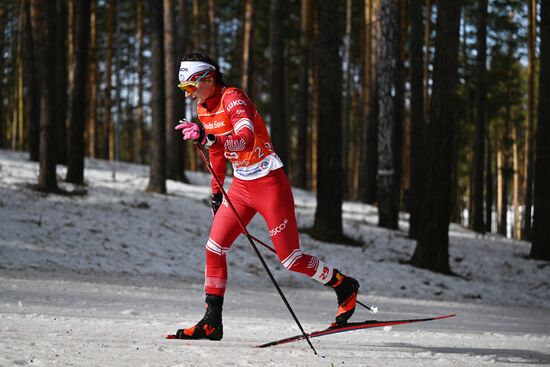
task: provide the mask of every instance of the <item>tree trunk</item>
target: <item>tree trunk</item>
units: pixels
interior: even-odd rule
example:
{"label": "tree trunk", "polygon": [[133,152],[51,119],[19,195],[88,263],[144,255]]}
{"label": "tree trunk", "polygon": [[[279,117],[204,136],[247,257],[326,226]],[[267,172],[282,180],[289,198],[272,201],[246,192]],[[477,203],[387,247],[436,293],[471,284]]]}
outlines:
{"label": "tree trunk", "polygon": [[[510,169],[509,165],[508,148],[506,142],[501,153],[502,159],[502,184],[500,194],[501,209],[500,214],[500,218],[498,230],[498,233],[503,236],[507,236],[508,220],[508,204]],[[505,139],[509,139],[507,136]]]}
{"label": "tree trunk", "polygon": [[[379,87],[377,79],[374,75],[372,79],[373,86],[373,90],[371,98],[371,111],[369,121],[368,121],[366,141],[366,177],[364,202],[373,205],[378,201],[377,183],[378,161],[378,149],[379,143],[378,139],[379,119],[379,105],[378,103]],[[377,66],[373,66],[373,70],[377,68]]]}
{"label": "tree trunk", "polygon": [[175,39],[176,31],[175,14],[173,10],[175,4],[173,0],[163,0],[164,8],[164,39],[165,95],[166,99],[165,103],[166,115],[166,165],[167,170],[166,174],[167,178],[178,181],[182,181],[183,177],[183,166],[182,155],[183,145],[180,138],[181,134],[176,134],[174,127],[179,119],[176,115],[175,103],[175,97],[177,78],[177,72],[179,65],[175,58],[176,54],[176,48]]}
{"label": "tree trunk", "polygon": [[533,258],[548,261],[550,260],[550,236],[548,236],[548,230],[550,227],[550,192],[548,189],[550,186],[550,143],[550,111],[548,107],[550,104],[550,3],[546,1],[541,2],[540,43],[540,65],[539,84],[538,121],[536,139],[534,190],[534,215],[532,239],[532,245],[530,255]]}
{"label": "tree trunk", "polygon": [[144,30],[143,21],[143,0],[137,0],[136,18],[137,38],[138,42],[137,55],[137,66],[138,82],[137,99],[138,97],[136,112],[136,138],[138,162],[144,164],[146,158],[146,154],[144,134],[144,120],[143,97],[144,64],[143,49],[143,28]]}
{"label": "tree trunk", "polygon": [[[312,70],[311,75],[312,84],[311,87],[311,127],[309,157],[309,167],[310,187],[312,191],[317,192],[317,179],[318,175],[317,171],[318,155],[318,149],[319,114],[319,78],[320,74],[319,69],[320,52],[319,48],[310,48],[312,58],[311,63]],[[315,39],[319,39],[319,20],[317,15],[318,11],[317,7],[315,6],[312,13],[314,15],[312,21],[313,25],[313,29],[312,35]]]}
{"label": "tree trunk", "polygon": [[285,109],[285,95],[284,72],[285,59],[284,54],[285,50],[284,47],[282,11],[286,4],[281,0],[275,0],[271,2],[270,10],[271,14],[269,30],[271,56],[270,69],[271,100],[270,107],[271,114],[270,129],[273,144],[277,153],[285,165],[287,166],[286,170],[288,174],[289,159],[288,150],[288,137],[286,116]]}
{"label": "tree trunk", "polygon": [[505,230],[502,225],[503,199],[502,191],[504,186],[503,184],[504,180],[503,167],[503,153],[499,144],[498,143],[498,134],[495,134],[495,138],[496,166],[497,183],[496,188],[496,193],[497,229],[497,233],[505,235]]}
{"label": "tree trunk", "polygon": [[92,0],[91,3],[90,28],[90,34],[89,77],[88,81],[90,90],[88,108],[88,120],[87,124],[88,128],[87,140],[88,146],[88,156],[99,158],[98,132],[97,119],[98,91],[98,51],[97,42],[96,1]]}
{"label": "tree trunk", "polygon": [[[67,0],[55,0],[55,16],[54,29],[56,62],[53,66],[53,71],[55,74],[55,99],[54,118],[56,141],[56,155],[57,163],[67,165],[67,124],[68,96],[67,92],[68,88],[68,82],[67,78],[68,70],[68,63],[67,50],[72,47],[72,43],[67,40],[68,34],[67,24],[68,16],[68,11]],[[68,30],[72,33],[72,28]]]}
{"label": "tree trunk", "polygon": [[25,123],[25,104],[23,92],[24,88],[23,81],[24,66],[23,57],[24,29],[24,16],[23,5],[21,2],[19,6],[17,41],[17,53],[15,61],[14,59],[16,70],[16,82],[17,106],[16,104],[17,111],[18,143],[18,149],[23,150],[26,144]]}
{"label": "tree trunk", "polygon": [[486,187],[485,208],[485,230],[490,233],[492,231],[492,227],[493,199],[494,192],[493,187],[493,163],[491,145],[490,132],[489,125],[489,121],[487,120],[486,140],[485,144],[486,148],[485,155],[485,160],[486,174],[485,178],[486,182],[485,187]]}
{"label": "tree trunk", "polygon": [[149,0],[152,22],[151,26],[152,72],[151,104],[152,116],[152,135],[151,156],[149,181],[147,191],[162,193],[166,193],[166,166],[165,159],[166,149],[165,120],[166,116],[165,107],[165,81],[163,35],[164,31],[163,22],[163,3],[156,0]]}
{"label": "tree trunk", "polygon": [[419,193],[423,184],[422,173],[422,168],[423,160],[422,156],[424,127],[424,88],[423,84],[424,80],[423,59],[423,41],[422,37],[423,31],[423,0],[410,0],[409,6],[410,10],[410,21],[411,25],[410,44],[411,80],[411,92],[410,111],[411,117],[410,172],[411,183],[409,192],[406,198],[406,206],[410,206],[410,214],[409,237],[416,238],[418,226],[418,208],[420,204],[418,192]]}
{"label": "tree trunk", "polygon": [[449,262],[449,240],[448,233],[450,217],[452,166],[456,112],[456,95],[458,83],[458,54],[460,18],[462,1],[454,1],[450,2],[438,0],[433,81],[433,85],[430,109],[429,128],[425,130],[424,158],[425,166],[424,183],[422,191],[420,214],[418,225],[417,245],[410,263],[416,266],[447,274],[451,273]]}
{"label": "tree trunk", "polygon": [[508,87],[505,110],[506,108],[505,121],[505,126],[503,136],[503,142],[502,147],[499,153],[501,154],[501,181],[499,193],[500,209],[500,215],[498,229],[498,233],[504,236],[508,235],[507,234],[508,194],[508,188],[510,172],[509,160],[510,140],[511,111],[510,100],[510,85]]}
{"label": "tree trunk", "polygon": [[69,130],[68,151],[68,164],[66,181],[77,184],[84,184],[85,130],[87,116],[86,115],[86,108],[82,108],[86,103],[86,97],[88,86],[87,82],[88,66],[88,49],[90,34],[90,1],[75,1],[75,53],[74,80],[72,90],[72,101]]}
{"label": "tree trunk", "polygon": [[457,138],[455,134],[455,140],[453,144],[452,162],[451,171],[451,191],[450,214],[450,222],[452,223],[461,224],[461,196],[459,192],[458,153]]}
{"label": "tree trunk", "polygon": [[[0,149],[4,148],[6,139],[5,140],[6,133],[4,103],[5,88],[4,83],[4,57],[0,57],[0,119]],[[4,56],[4,31],[6,27],[6,19],[4,6],[0,6],[0,54]],[[28,16],[26,16],[26,22],[30,21],[29,20]],[[26,30],[26,39],[28,38],[28,34]],[[27,54],[29,53],[28,46],[27,48]],[[27,5],[25,5],[25,9],[27,9]],[[25,10],[25,11],[27,15],[27,11]]]}
{"label": "tree trunk", "polygon": [[[123,136],[124,146],[124,150],[126,154],[125,158],[130,162],[137,162],[137,152],[135,138],[135,132],[136,126],[135,122],[134,115],[135,104],[128,102],[124,104],[124,117],[125,127]],[[136,78],[135,74],[132,75],[130,84],[126,87],[129,89],[137,84]],[[129,51],[131,50],[132,46],[129,46]]]}
{"label": "tree trunk", "polygon": [[[12,65],[8,70],[12,72],[7,74],[7,95],[8,100],[7,107],[7,118],[9,126],[7,129],[7,135],[8,145],[12,150],[16,150],[17,128],[16,120],[17,121],[16,110],[15,106],[17,102],[15,85],[16,75],[15,69]],[[16,43],[17,37],[15,27],[11,26],[11,30],[8,34],[11,39],[9,51],[12,61],[16,58]],[[8,17],[10,17],[9,8],[8,11]]]}
{"label": "tree trunk", "polygon": [[112,102],[111,96],[112,88],[112,73],[113,51],[113,37],[115,24],[116,4],[116,0],[109,0],[108,3],[107,26],[107,50],[105,76],[105,115],[103,121],[104,126],[103,137],[103,159],[107,159],[114,160],[114,137],[112,111],[111,112]]}
{"label": "tree trunk", "polygon": [[372,112],[372,93],[373,89],[372,84],[372,45],[373,23],[372,25],[373,0],[364,0],[363,5],[364,10],[361,25],[364,34],[363,47],[363,79],[361,80],[362,102],[363,106],[361,120],[363,126],[361,132],[361,143],[359,155],[359,171],[357,179],[357,199],[363,202],[366,200],[367,184],[368,173],[367,170],[367,135],[369,124],[370,116]]}
{"label": "tree trunk", "polygon": [[121,79],[121,60],[122,44],[121,40],[122,36],[122,20],[121,16],[122,8],[122,3],[117,0],[117,4],[115,14],[115,38],[114,42],[115,62],[115,105],[115,119],[113,125],[113,133],[114,137],[112,147],[114,154],[114,158],[117,162],[121,160],[121,151],[122,146],[121,142],[122,124],[121,90],[123,87],[123,83]]}
{"label": "tree trunk", "polygon": [[39,173],[37,189],[46,192],[54,192],[58,191],[56,172],[54,122],[54,94],[49,89],[54,83],[54,74],[50,72],[50,67],[55,64],[53,39],[54,27],[53,23],[55,10],[50,2],[46,0],[31,0],[31,17],[33,33],[33,38],[35,41],[35,58],[38,75],[40,95],[40,148]]}
{"label": "tree trunk", "polygon": [[208,35],[209,33],[208,51],[209,55],[215,60],[217,60],[219,56],[218,54],[217,39],[217,30],[215,16],[215,7],[214,0],[208,0],[207,4],[208,6]]}
{"label": "tree trunk", "polygon": [[352,101],[351,72],[351,60],[352,9],[352,0],[346,0],[345,10],[345,31],[343,39],[343,58],[342,62],[343,74],[342,114],[342,162],[342,170],[344,174],[344,197],[349,199],[349,188],[348,184],[349,168],[350,136],[350,119],[351,115],[350,113]]}
{"label": "tree trunk", "polygon": [[[477,92],[473,91],[477,86],[476,74],[473,71],[474,77],[474,89],[470,85],[470,74],[465,66],[464,71],[463,81],[464,97],[463,95],[464,103],[462,117],[465,127],[471,123],[475,132],[476,126],[476,118],[475,111],[472,110],[470,101],[472,93],[474,96],[474,109],[477,102]],[[466,192],[468,197],[468,203],[465,205],[468,213],[468,220],[467,224],[471,229],[473,228],[472,213],[474,205],[474,174],[475,164],[470,164],[468,170],[468,184]],[[468,50],[468,35],[466,31],[466,22],[462,22],[462,26],[461,33],[462,37],[461,42],[462,54],[458,57],[463,59],[460,61],[466,66],[470,66]],[[473,161],[475,154],[475,138],[474,142],[471,146],[471,151],[467,148],[465,153],[468,161]],[[472,62],[475,68],[475,62]],[[460,223],[462,223],[462,219],[461,217]]]}
{"label": "tree trunk", "polygon": [[535,74],[536,62],[535,58],[536,28],[536,0],[529,0],[528,4],[529,14],[528,49],[528,127],[525,136],[525,149],[526,153],[525,164],[525,184],[524,188],[525,198],[524,224],[523,231],[523,240],[531,240],[532,220],[533,180],[534,144],[535,140],[534,133],[535,128],[534,123],[535,118],[534,114],[535,110]]}
{"label": "tree trunk", "polygon": [[241,86],[248,95],[252,95],[253,89],[253,56],[254,34],[254,4],[253,0],[245,0],[245,6],[243,32],[243,46],[242,67]]}
{"label": "tree trunk", "polygon": [[424,35],[425,39],[424,43],[425,47],[424,70],[424,116],[426,122],[429,118],[430,100],[430,68],[429,68],[431,61],[431,43],[432,21],[432,8],[433,0],[425,0],[426,2],[425,10],[426,14],[425,21],[425,30]]}
{"label": "tree trunk", "polygon": [[[203,44],[204,32],[201,31],[201,24],[203,21],[201,15],[200,9],[200,4],[199,0],[192,0],[192,20],[193,24],[192,28],[194,32],[192,39],[194,40],[192,49],[198,51],[207,52],[203,48]],[[195,149],[192,150],[195,151]]]}
{"label": "tree trunk", "polygon": [[[455,140],[453,146],[453,151],[451,183],[451,193],[450,222],[462,225],[462,220],[461,212],[462,206],[462,193],[459,192],[458,161],[459,153],[458,142],[458,138],[455,134]],[[464,73],[463,80],[464,78],[463,87],[465,91],[464,96],[465,101],[463,106],[464,112],[464,117],[465,121],[470,122],[474,120],[472,111],[470,77],[469,73]],[[462,22],[462,38],[459,42],[459,48],[462,47],[462,61],[464,65],[469,65],[469,55],[467,49],[467,41],[466,22]],[[470,169],[470,199],[468,204],[468,208],[471,208],[472,204],[471,185],[472,169]],[[459,61],[461,57],[459,54]]]}
{"label": "tree trunk", "polygon": [[72,67],[74,58],[74,2],[67,0],[54,0],[58,2],[63,1],[63,5],[65,8],[66,16],[65,23],[66,46],[64,58],[66,63],[65,68],[67,75],[68,88],[72,89],[73,80],[74,76],[73,73],[74,71]]}
{"label": "tree trunk", "polygon": [[[209,32],[207,14],[204,10],[205,1],[196,0],[192,0],[192,11],[193,27],[192,25],[193,34],[191,38],[194,41],[192,50],[196,50],[203,53],[208,53],[209,37]],[[199,155],[193,145],[186,144],[186,148],[190,156],[190,169],[193,171],[200,171],[204,169],[201,163]]]}
{"label": "tree trunk", "polygon": [[[175,23],[177,26],[176,33],[178,34],[177,45],[177,49],[176,53],[178,60],[175,60],[178,62],[183,59],[189,47],[190,41],[190,32],[189,11],[188,2],[185,0],[178,0],[179,16],[179,21]],[[175,112],[177,120],[178,120],[184,117],[186,113],[186,101],[183,92],[178,90],[178,92],[175,97]],[[189,181],[185,174],[185,166],[187,158],[186,149],[185,145],[179,139],[180,147],[181,165],[180,169],[182,182],[188,183]]]}
{"label": "tree trunk", "polygon": [[352,177],[350,184],[352,195],[351,200],[357,201],[362,199],[365,190],[361,185],[361,180],[363,165],[366,130],[367,125],[365,119],[367,106],[365,101],[367,101],[366,96],[369,92],[367,89],[370,75],[369,70],[370,63],[367,63],[370,53],[370,26],[369,22],[370,12],[370,0],[362,0],[360,3],[360,10],[356,15],[360,20],[358,24],[358,39],[357,41],[359,50],[358,69],[358,80],[359,88],[355,87],[354,100],[354,130],[352,139],[353,143],[353,154],[351,172]]}
{"label": "tree trunk", "polygon": [[379,93],[378,98],[379,112],[378,141],[378,160],[377,183],[379,226],[391,229],[398,229],[398,222],[399,204],[395,194],[399,189],[399,183],[396,176],[395,156],[396,152],[396,129],[398,102],[397,103],[398,77],[397,65],[399,60],[398,53],[400,25],[399,20],[399,3],[392,0],[382,0],[380,9],[381,29],[380,56],[377,73]]}
{"label": "tree trunk", "polygon": [[472,229],[479,233],[484,233],[485,227],[483,222],[484,216],[483,206],[484,182],[484,173],[486,130],[487,123],[486,102],[487,97],[486,56],[487,22],[488,0],[480,0],[478,4],[477,23],[477,62],[476,69],[477,77],[476,100],[476,116],[473,167],[472,194],[473,199],[471,211]]}
{"label": "tree trunk", "polygon": [[308,150],[311,146],[308,144],[309,100],[309,83],[310,43],[312,28],[311,14],[312,4],[312,0],[301,0],[301,22],[300,45],[299,79],[297,107],[298,141],[295,181],[295,186],[306,189],[308,180],[307,169],[307,162]]}
{"label": "tree trunk", "polygon": [[[364,112],[364,106],[363,104],[364,98],[363,94],[364,90],[364,69],[360,67],[357,74],[358,82],[361,87],[354,91],[353,111],[354,131],[353,129],[351,140],[352,144],[352,163],[350,170],[351,181],[349,182],[351,197],[350,195],[350,200],[357,201],[358,199],[360,169],[361,157],[363,150],[363,131],[365,127],[363,122]],[[360,22],[359,40],[358,38],[360,53],[359,65],[364,65],[364,60],[363,60],[365,52],[364,48],[365,42],[364,27],[362,27]],[[360,12],[361,19],[364,19],[364,15],[361,13],[365,10],[363,8]]]}
{"label": "tree trunk", "polygon": [[318,112],[317,177],[317,205],[313,230],[314,237],[323,241],[338,242],[343,241],[342,216],[343,185],[342,174],[341,130],[333,126],[340,126],[341,122],[342,63],[338,52],[341,41],[341,31],[338,17],[333,15],[339,14],[338,3],[324,2],[316,2],[319,28],[319,43],[324,45],[323,52],[318,52],[318,85],[319,91]]}
{"label": "tree trunk", "polygon": [[404,189],[404,184],[407,178],[408,174],[403,175],[404,155],[404,151],[406,143],[404,138],[405,120],[405,113],[404,109],[405,105],[405,55],[407,32],[408,27],[407,0],[400,0],[398,12],[399,16],[398,20],[399,30],[396,41],[397,42],[396,57],[397,62],[396,69],[395,112],[395,123],[394,144],[395,148],[394,155],[394,164],[396,188],[394,192],[394,201],[397,202],[397,215],[398,217],[401,204],[401,194]]}
{"label": "tree trunk", "polygon": [[512,238],[521,239],[521,222],[519,202],[519,193],[520,187],[519,183],[520,179],[519,158],[518,145],[518,137],[516,124],[515,121],[512,125],[512,152],[513,174],[513,200],[514,218],[513,223]]}
{"label": "tree trunk", "polygon": [[360,187],[364,188],[364,192],[360,196],[363,202],[370,204],[375,204],[377,200],[377,189],[376,185],[378,166],[378,116],[379,112],[378,105],[378,84],[375,72],[380,61],[380,22],[377,20],[380,19],[380,0],[372,0],[370,7],[370,15],[369,19],[371,34],[370,38],[371,42],[370,48],[371,52],[371,65],[369,69],[370,89],[370,97],[367,102],[366,117],[367,126],[364,139],[366,145],[363,174],[360,178],[361,183]]}
{"label": "tree trunk", "polygon": [[[39,111],[40,105],[37,75],[35,61],[35,48],[33,38],[31,20],[30,0],[24,0],[25,21],[25,69],[26,101],[28,121],[28,142],[30,161],[39,162],[40,122],[40,118]],[[0,110],[3,108],[0,105]]]}

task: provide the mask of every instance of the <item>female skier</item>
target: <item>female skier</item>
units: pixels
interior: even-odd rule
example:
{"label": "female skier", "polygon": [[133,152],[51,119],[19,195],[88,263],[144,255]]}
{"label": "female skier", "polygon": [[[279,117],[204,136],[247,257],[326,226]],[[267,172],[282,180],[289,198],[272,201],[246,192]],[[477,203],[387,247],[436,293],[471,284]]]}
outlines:
{"label": "female skier", "polygon": [[[293,197],[290,185],[282,168],[283,164],[275,152],[265,125],[255,106],[241,89],[225,86],[218,64],[205,55],[194,53],[184,57],[179,70],[179,87],[184,91],[186,96],[196,102],[199,123],[181,121],[175,128],[181,131],[184,140],[191,140],[199,143],[208,149],[212,168],[222,183],[225,177],[227,158],[233,165],[234,177],[228,195],[245,227],[258,211],[266,221],[271,238],[278,256],[284,267],[292,271],[304,274],[336,291],[338,304],[338,309],[335,320],[336,324],[344,324],[352,315],[355,309],[359,283],[354,279],[341,273],[315,256],[303,253],[300,247]],[[206,296],[206,312],[202,320],[192,327],[178,330],[175,337],[183,339],[200,339],[221,340],[223,336],[222,308],[227,279],[226,255],[234,241],[241,232],[238,220],[223,198],[221,191],[213,178],[211,207],[214,217],[206,248],[205,290]]]}

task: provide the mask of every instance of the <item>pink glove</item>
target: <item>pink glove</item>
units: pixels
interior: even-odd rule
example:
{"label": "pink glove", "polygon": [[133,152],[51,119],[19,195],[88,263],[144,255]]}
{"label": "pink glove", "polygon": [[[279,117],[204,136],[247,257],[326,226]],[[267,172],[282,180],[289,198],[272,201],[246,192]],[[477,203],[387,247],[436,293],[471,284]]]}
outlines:
{"label": "pink glove", "polygon": [[188,140],[190,139],[203,145],[204,145],[206,141],[206,137],[203,127],[195,123],[184,120],[180,120],[178,125],[174,128],[177,130],[181,130],[183,136],[183,140]]}

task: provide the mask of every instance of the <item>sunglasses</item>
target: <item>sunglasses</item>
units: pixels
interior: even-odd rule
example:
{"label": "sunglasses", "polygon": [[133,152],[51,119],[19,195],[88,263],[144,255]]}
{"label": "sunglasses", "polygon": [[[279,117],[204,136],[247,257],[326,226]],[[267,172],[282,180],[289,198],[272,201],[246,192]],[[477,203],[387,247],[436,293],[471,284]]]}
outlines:
{"label": "sunglasses", "polygon": [[208,75],[208,73],[213,69],[208,69],[207,71],[194,81],[189,81],[178,84],[178,87],[185,92],[192,94],[196,91],[198,82],[202,79]]}

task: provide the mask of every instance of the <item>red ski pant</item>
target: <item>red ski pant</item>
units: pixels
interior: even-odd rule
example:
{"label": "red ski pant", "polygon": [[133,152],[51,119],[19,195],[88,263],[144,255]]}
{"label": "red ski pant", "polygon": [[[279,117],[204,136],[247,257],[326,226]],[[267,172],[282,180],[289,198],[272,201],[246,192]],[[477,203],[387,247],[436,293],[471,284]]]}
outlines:
{"label": "red ski pant", "polygon": [[[321,261],[316,257],[303,253],[300,248],[298,231],[295,214],[294,201],[290,185],[282,168],[270,172],[267,176],[249,181],[234,178],[231,186],[227,194],[245,227],[258,211],[266,221],[271,238],[278,256],[284,267],[292,271],[302,273],[324,284],[331,280],[333,268]],[[243,232],[235,215],[224,199],[214,218],[206,249],[205,292],[209,294],[224,296],[227,280],[227,270],[226,255],[234,241]]]}

